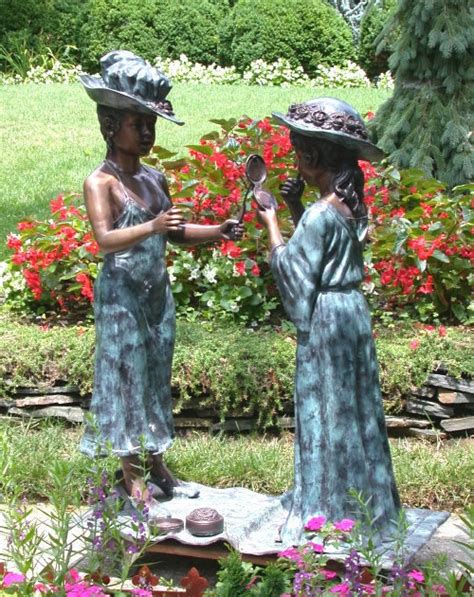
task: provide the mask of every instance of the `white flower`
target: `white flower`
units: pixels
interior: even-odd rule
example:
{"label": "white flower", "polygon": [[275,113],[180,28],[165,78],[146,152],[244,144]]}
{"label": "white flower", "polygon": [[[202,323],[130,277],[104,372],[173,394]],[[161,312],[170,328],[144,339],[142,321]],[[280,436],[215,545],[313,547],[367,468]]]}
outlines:
{"label": "white flower", "polygon": [[203,277],[211,284],[216,284],[217,282],[216,276],[217,274],[217,268],[213,267],[208,264],[207,263],[203,269]]}

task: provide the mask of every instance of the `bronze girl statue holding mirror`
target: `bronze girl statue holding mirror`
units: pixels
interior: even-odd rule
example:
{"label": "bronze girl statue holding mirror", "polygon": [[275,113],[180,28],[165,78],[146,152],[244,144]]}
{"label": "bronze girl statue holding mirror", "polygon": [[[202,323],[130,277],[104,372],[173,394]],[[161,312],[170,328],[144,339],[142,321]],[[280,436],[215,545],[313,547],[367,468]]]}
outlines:
{"label": "bronze girl statue holding mirror", "polygon": [[[282,194],[297,228],[286,245],[281,235],[275,208],[260,205],[257,213],[260,220],[268,229],[271,268],[287,313],[297,327],[297,343],[295,393],[295,415],[296,425],[294,469],[295,479],[288,518],[281,531],[283,544],[298,544],[302,540],[305,523],[313,517],[322,516],[331,521],[362,516],[360,505],[351,492],[356,491],[366,503],[373,516],[373,524],[382,536],[390,531],[393,521],[397,519],[400,503],[394,479],[381,399],[377,362],[368,306],[360,288],[364,275],[363,249],[366,238],[368,221],[363,193],[364,179],[357,160],[378,160],[383,153],[369,141],[363,120],[350,105],[334,98],[318,98],[308,102],[291,106],[287,114],[275,113],[274,117],[290,129],[290,138],[295,152],[299,178],[283,183]],[[320,190],[320,199],[306,209],[301,201],[305,183]]]}

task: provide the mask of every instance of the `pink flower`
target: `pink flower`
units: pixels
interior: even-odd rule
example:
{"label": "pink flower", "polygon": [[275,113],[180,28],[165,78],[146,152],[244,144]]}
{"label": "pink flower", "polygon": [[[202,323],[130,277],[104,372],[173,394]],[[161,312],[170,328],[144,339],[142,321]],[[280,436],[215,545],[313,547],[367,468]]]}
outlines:
{"label": "pink flower", "polygon": [[334,528],[339,531],[344,532],[349,532],[354,528],[355,524],[355,522],[351,519],[341,519],[343,520],[334,523]]}
{"label": "pink flower", "polygon": [[316,543],[310,541],[307,544],[314,552],[319,553],[324,553],[324,545]]}
{"label": "pink flower", "polygon": [[8,587],[15,584],[19,584],[25,581],[25,577],[24,575],[19,573],[7,572],[4,577],[3,580],[3,587]]}
{"label": "pink flower", "polygon": [[420,344],[419,340],[415,339],[411,341],[409,345],[410,349],[414,350],[418,349],[418,348]]}
{"label": "pink flower", "polygon": [[283,558],[289,559],[298,563],[302,561],[302,556],[300,552],[294,547],[290,547],[278,553],[278,557]]}
{"label": "pink flower", "polygon": [[446,327],[442,325],[440,325],[438,329],[439,336],[444,337],[446,336],[447,332]]}
{"label": "pink flower", "polygon": [[319,531],[323,527],[326,522],[326,517],[324,516],[317,516],[312,518],[307,522],[305,526],[305,530],[312,531]]}
{"label": "pink flower", "polygon": [[349,583],[345,582],[337,585],[334,585],[330,590],[331,593],[335,593],[341,595],[349,595],[350,593],[350,587]]}
{"label": "pink flower", "polygon": [[325,580],[332,580],[337,577],[337,573],[333,571],[325,569],[323,569],[320,571]]}
{"label": "pink flower", "polygon": [[408,573],[408,577],[415,581],[420,583],[425,581],[424,574],[420,570],[414,569],[412,571]]}

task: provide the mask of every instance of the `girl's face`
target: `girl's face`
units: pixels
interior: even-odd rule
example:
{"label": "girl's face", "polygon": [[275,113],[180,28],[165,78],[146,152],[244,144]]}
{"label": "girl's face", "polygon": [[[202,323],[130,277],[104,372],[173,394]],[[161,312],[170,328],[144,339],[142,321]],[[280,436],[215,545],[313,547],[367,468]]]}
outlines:
{"label": "girl's face", "polygon": [[296,165],[299,172],[304,181],[310,186],[318,186],[318,180],[319,168],[313,164],[311,162],[310,156],[306,153],[299,149],[295,149],[296,157]]}
{"label": "girl's face", "polygon": [[156,116],[127,112],[122,120],[120,128],[114,136],[113,139],[114,148],[125,153],[133,155],[144,156],[148,154],[155,142],[155,130]]}

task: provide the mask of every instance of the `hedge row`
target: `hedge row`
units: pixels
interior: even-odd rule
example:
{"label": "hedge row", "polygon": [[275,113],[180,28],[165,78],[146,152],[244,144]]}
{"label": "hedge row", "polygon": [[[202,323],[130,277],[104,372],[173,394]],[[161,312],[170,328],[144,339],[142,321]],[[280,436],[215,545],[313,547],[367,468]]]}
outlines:
{"label": "hedge row", "polygon": [[[282,57],[296,65],[301,63],[308,75],[314,76],[317,64],[339,65],[358,57],[350,28],[339,13],[326,0],[239,0],[235,2],[224,0],[186,0],[182,2],[170,0],[11,0],[0,4],[0,43],[3,49],[18,56],[30,51],[44,53],[49,47],[58,58],[63,58],[65,47],[70,46],[68,56],[90,71],[97,71],[99,57],[109,50],[120,48],[134,51],[150,60],[159,55],[165,58],[178,58],[183,52],[192,61],[207,64],[235,65],[239,71],[244,71],[253,60],[260,59],[270,62]],[[372,43],[388,12],[378,4],[367,13],[361,41],[362,57],[370,71],[378,74],[378,66],[371,68],[367,61],[374,60]],[[2,65],[2,48],[0,48],[0,68]]]}
{"label": "hedge row", "polygon": [[[227,415],[258,415],[262,428],[283,412],[285,403],[291,400],[293,390],[295,339],[293,333],[260,330],[253,331],[230,325],[223,328],[205,324],[178,322],[177,337],[173,373],[173,385],[177,395],[176,412],[197,400],[202,408],[211,408],[223,419]],[[12,321],[5,315],[0,320],[0,396],[7,396],[15,387],[66,382],[77,385],[84,395],[91,391],[93,380],[94,327],[69,326],[48,329]],[[473,375],[474,371],[473,335],[463,328],[450,328],[445,335],[445,330],[406,327],[402,328],[377,328],[375,332],[380,366],[382,387],[387,412],[397,412],[401,404],[400,400],[414,387],[420,386],[436,365],[442,361],[454,377],[463,372]]]}

